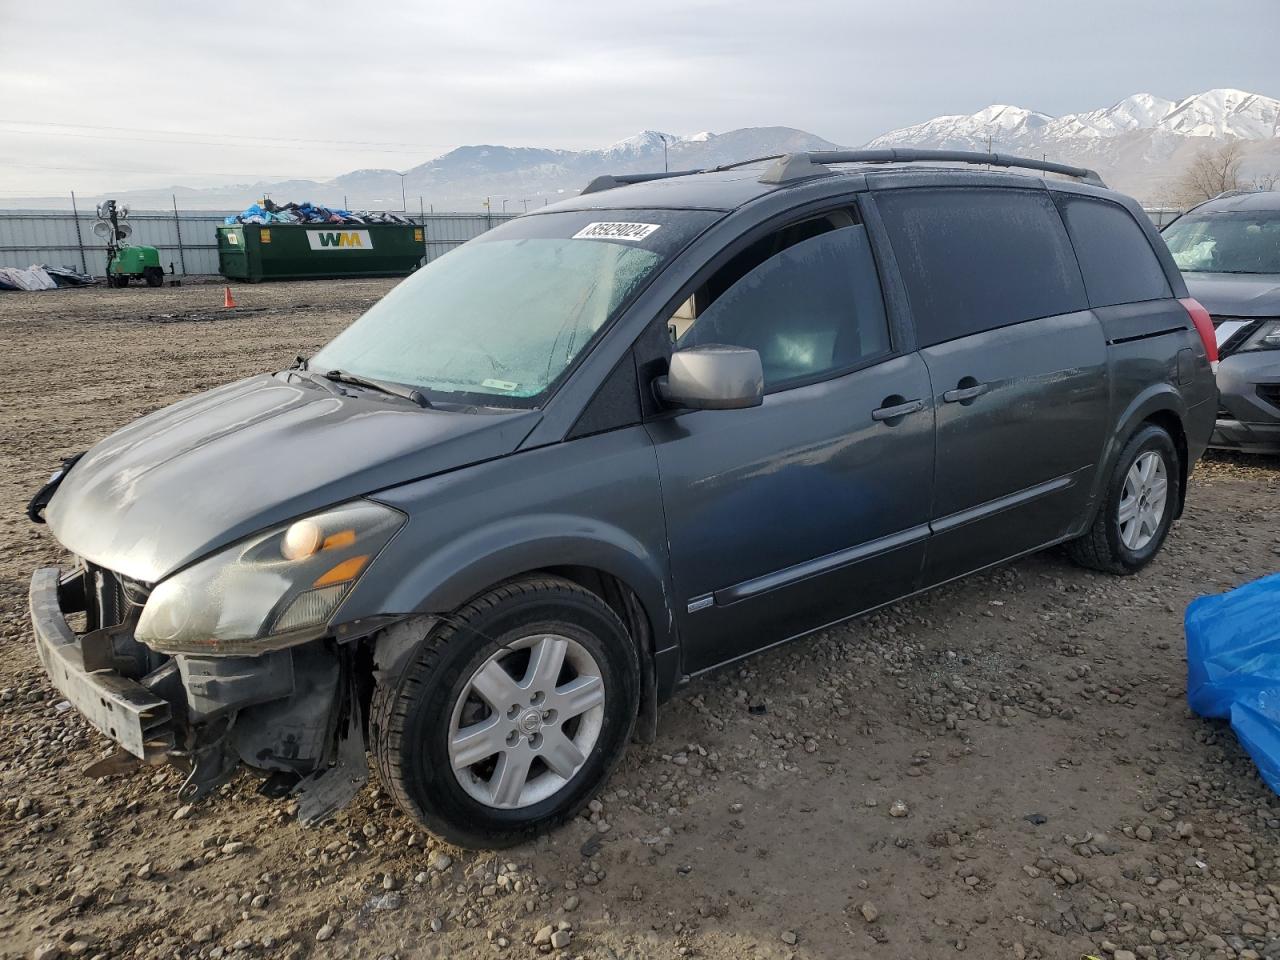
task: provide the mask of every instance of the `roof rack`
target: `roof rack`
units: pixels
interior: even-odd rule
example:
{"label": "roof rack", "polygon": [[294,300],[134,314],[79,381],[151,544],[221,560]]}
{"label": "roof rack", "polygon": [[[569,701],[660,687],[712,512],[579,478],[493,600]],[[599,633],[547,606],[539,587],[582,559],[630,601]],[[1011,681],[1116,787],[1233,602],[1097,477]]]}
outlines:
{"label": "roof rack", "polygon": [[760,183],[779,184],[830,173],[827,164],[862,163],[875,163],[950,162],[1037,170],[1059,174],[1099,186],[1107,186],[1094,170],[1042,160],[1037,160],[1000,153],[904,148],[900,149],[876,149],[845,151],[819,151],[784,155],[771,164],[760,179]]}
{"label": "roof rack", "polygon": [[606,175],[597,176],[581,191],[582,195],[608,190],[621,186],[668,178],[687,176],[705,172],[699,169],[653,173]]}
{"label": "roof rack", "polygon": [[1101,187],[1107,186],[1097,173],[1090,169],[999,153],[903,148],[842,151],[819,151],[774,155],[707,168],[655,173],[622,174],[597,176],[581,191],[582,195],[603,191],[627,185],[710,172],[718,172],[762,162],[773,161],[758,181],[767,184],[782,184],[833,173],[826,164],[864,163],[930,163],[949,162],[1036,170],[1059,174]]}
{"label": "roof rack", "polygon": [[1214,200],[1230,198],[1238,196],[1249,195],[1256,193],[1261,192],[1260,188],[1235,188],[1222,191],[1210,199]]}

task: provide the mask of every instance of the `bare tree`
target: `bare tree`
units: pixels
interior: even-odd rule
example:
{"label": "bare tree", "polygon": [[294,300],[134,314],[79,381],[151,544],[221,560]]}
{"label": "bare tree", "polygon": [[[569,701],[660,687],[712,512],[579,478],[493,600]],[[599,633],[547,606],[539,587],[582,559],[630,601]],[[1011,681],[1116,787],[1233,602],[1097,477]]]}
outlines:
{"label": "bare tree", "polygon": [[1280,188],[1280,173],[1266,173],[1255,176],[1252,181],[1253,186],[1258,190],[1267,191],[1273,191]]}
{"label": "bare tree", "polygon": [[1229,190],[1239,189],[1242,185],[1240,175],[1244,150],[1242,141],[1234,139],[1216,147],[1202,149],[1179,179],[1177,186],[1183,202],[1188,204],[1201,202]]}

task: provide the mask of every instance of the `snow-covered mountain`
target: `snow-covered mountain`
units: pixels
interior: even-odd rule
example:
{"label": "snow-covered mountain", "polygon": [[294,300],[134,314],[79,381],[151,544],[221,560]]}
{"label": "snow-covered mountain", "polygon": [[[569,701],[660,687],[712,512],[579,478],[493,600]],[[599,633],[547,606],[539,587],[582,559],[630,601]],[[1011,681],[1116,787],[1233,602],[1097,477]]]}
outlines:
{"label": "snow-covered mountain", "polygon": [[943,116],[887,133],[870,141],[870,147],[921,146],[984,148],[989,137],[1003,149],[1024,146],[1037,147],[1062,141],[1115,137],[1142,130],[1188,137],[1263,139],[1280,136],[1280,100],[1232,89],[1215,89],[1174,102],[1148,93],[1134,94],[1106,108],[1054,117],[1033,110],[1005,105],[991,105],[971,115]]}
{"label": "snow-covered mountain", "polygon": [[1094,138],[1115,136],[1132,130],[1152,128],[1176,106],[1176,102],[1145,93],[1140,93],[1128,97],[1109,107],[1082,113],[1064,115],[1045,124],[1040,133],[1041,137],[1047,140],[1079,137],[1084,138]]}
{"label": "snow-covered mountain", "polygon": [[1234,137],[1245,139],[1273,138],[1280,134],[1280,100],[1232,89],[1215,89],[1186,99],[1175,106],[1156,125],[1162,129],[1185,136]]}
{"label": "snow-covered mountain", "polygon": [[[488,145],[460,147],[405,172],[404,184],[407,197],[425,197],[438,208],[475,209],[487,199],[507,198],[507,210],[522,209],[526,198],[533,207],[570,196],[598,174],[662,170],[664,162],[670,170],[705,168],[752,157],[799,151],[836,149],[838,145],[802,131],[784,127],[754,127],[716,134],[705,131],[686,136],[646,130],[601,149],[578,151]],[[373,198],[392,198],[397,204],[400,194],[400,174],[389,170],[366,170],[340,176],[331,181],[349,198],[361,198],[360,204],[373,207]]]}
{"label": "snow-covered mountain", "polygon": [[[1214,89],[1175,101],[1149,93],[1136,93],[1109,106],[1056,117],[1018,105],[994,104],[971,114],[945,115],[887,133],[868,142],[867,147],[928,147],[1016,153],[1096,168],[1108,182],[1151,203],[1171,202],[1171,185],[1199,150],[1216,141],[1234,137],[1246,141],[1245,176],[1280,173],[1280,100],[1233,89]],[[752,127],[717,134],[705,132],[684,136],[649,129],[601,149],[578,151],[492,146],[460,147],[405,173],[406,194],[465,209],[473,209],[487,197],[530,198],[530,206],[569,196],[598,173],[661,170],[664,158],[670,170],[702,168],[754,157],[794,151],[832,149],[837,145],[803,131],[784,127]],[[333,180],[349,196],[399,198],[400,177],[392,171],[360,171]]]}
{"label": "snow-covered mountain", "polygon": [[[409,205],[458,210],[521,210],[571,196],[598,174],[650,171],[703,168],[787,152],[837,149],[837,145],[807,132],[789,127],[749,127],[718,134],[705,131],[685,136],[649,130],[592,151],[476,144],[460,147],[403,172],[384,169],[359,169],[327,181],[258,182],[205,190],[177,187],[127,193],[136,210],[151,202],[165,208],[175,192],[191,207],[238,208],[267,193],[274,197],[371,208],[399,208],[402,184]],[[1176,101],[1148,93],[1133,94],[1108,107],[1055,117],[1024,107],[996,103],[972,114],[941,116],[878,136],[867,147],[931,147],[1016,153],[1096,168],[1108,182],[1148,203],[1172,202],[1171,185],[1203,147],[1233,137],[1245,143],[1244,177],[1280,174],[1280,100],[1234,89],[1214,89]]]}
{"label": "snow-covered mountain", "polygon": [[972,114],[943,116],[895,130],[869,141],[868,147],[927,147],[1015,153],[1097,168],[1108,182],[1151,203],[1172,202],[1172,183],[1204,145],[1233,138],[1245,143],[1244,177],[1280,173],[1280,100],[1235,89],[1215,89],[1174,101],[1148,93],[1133,94],[1106,108],[1055,117],[1021,107],[995,104]]}
{"label": "snow-covered mountain", "polygon": [[868,147],[929,147],[953,149],[985,149],[989,138],[1003,142],[1036,136],[1053,118],[1043,113],[1014,106],[995,104],[970,115],[953,115],[941,116],[925,122],[893,131],[871,141]]}

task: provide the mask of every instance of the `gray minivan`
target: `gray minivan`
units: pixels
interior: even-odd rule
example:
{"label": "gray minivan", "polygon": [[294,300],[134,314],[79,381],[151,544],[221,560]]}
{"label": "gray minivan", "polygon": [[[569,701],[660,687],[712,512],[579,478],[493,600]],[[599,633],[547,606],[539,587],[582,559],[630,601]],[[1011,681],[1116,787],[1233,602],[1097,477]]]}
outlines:
{"label": "gray minivan", "polygon": [[1090,171],[998,155],[919,151],[797,154],[703,172],[598,178],[579,197],[494,228],[407,279],[309,360],[198,395],[136,421],[63,466],[28,508],[71,554],[65,567],[33,574],[31,605],[37,648],[54,686],[129,757],[174,760],[190,772],[179,797],[195,801],[245,765],[263,776],[268,795],[297,794],[303,820],[319,819],[350,799],[367,778],[367,756],[402,809],[441,837],[466,846],[512,844],[575,814],[605,779],[631,737],[653,738],[658,705],[692,677],[751,653],[1023,554],[1063,542],[1080,563],[1121,575],[1141,569],[1162,546],[1214,424],[1213,331],[1152,226],[1132,200],[1107,190]]}

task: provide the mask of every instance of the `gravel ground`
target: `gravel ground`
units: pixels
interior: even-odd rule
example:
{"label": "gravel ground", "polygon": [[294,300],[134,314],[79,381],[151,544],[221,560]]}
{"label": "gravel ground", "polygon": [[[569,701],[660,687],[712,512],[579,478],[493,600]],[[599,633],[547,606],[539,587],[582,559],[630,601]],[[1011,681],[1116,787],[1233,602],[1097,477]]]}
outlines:
{"label": "gravel ground", "polygon": [[421,832],[372,786],[331,825],[302,829],[289,802],[264,800],[243,776],[194,809],[177,804],[178,773],[161,767],[92,782],[79,771],[108,746],[55,696],[36,663],[24,606],[31,568],[59,560],[58,545],[21,515],[24,502],[57,461],[139,415],[199,389],[288,362],[322,343],[389,287],[390,280],[237,287],[238,311],[223,311],[219,287],[0,294],[0,543],[0,957],[255,957],[259,956],[712,958],[935,957],[970,951],[984,957],[1280,957],[1280,810],[1225,726],[1188,715],[1180,613],[1190,598],[1245,582],[1280,566],[1279,462],[1213,457],[1195,472],[1187,510],[1158,561],[1136,578],[1117,579],[1080,570],[1050,551],[747,661],[685,687],[663,713],[656,745],[635,746],[589,812],[551,837],[497,855],[451,850]]}

